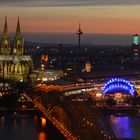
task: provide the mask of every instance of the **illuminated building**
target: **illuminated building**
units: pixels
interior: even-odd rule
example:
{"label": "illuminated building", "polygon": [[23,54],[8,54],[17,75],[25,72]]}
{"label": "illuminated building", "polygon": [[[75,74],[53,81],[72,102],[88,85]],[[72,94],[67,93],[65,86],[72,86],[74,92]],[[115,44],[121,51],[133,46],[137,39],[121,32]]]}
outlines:
{"label": "illuminated building", "polygon": [[134,86],[134,84],[127,80],[120,78],[114,78],[110,79],[104,86],[103,89],[103,95],[105,96],[109,96],[107,95],[112,96],[113,96],[114,99],[118,101],[118,100],[120,101],[121,99],[122,103],[126,98],[131,96],[131,97],[135,95],[136,90]]}
{"label": "illuminated building", "polygon": [[133,43],[131,47],[132,47],[132,51],[134,60],[139,60],[139,36],[137,34],[133,36]]}
{"label": "illuminated building", "polygon": [[121,92],[121,91],[131,94],[133,96],[135,91],[134,86],[132,83],[124,79],[118,78],[112,78],[112,79],[108,81],[105,85],[103,89],[103,92],[104,94],[116,92],[116,91]]}
{"label": "illuminated building", "polygon": [[89,62],[88,61],[85,65],[85,70],[87,73],[91,72],[91,63]]}
{"label": "illuminated building", "polygon": [[41,61],[46,62],[48,62],[49,58],[48,55],[42,55],[41,57]]}
{"label": "illuminated building", "polygon": [[54,81],[59,79],[65,76],[64,75],[64,74],[62,70],[48,70],[50,69],[45,70],[43,66],[43,70],[41,67],[41,70],[38,70],[34,71],[36,74],[36,78],[34,79],[37,79],[39,81],[47,81],[45,82],[50,81]]}
{"label": "illuminated building", "polygon": [[33,65],[31,56],[27,55],[24,55],[24,40],[21,33],[19,17],[18,19],[16,31],[13,44],[10,40],[10,38],[8,32],[7,18],[5,16],[5,22],[4,29],[1,40],[1,44],[0,59],[0,76],[4,78],[16,81],[23,81],[27,80],[27,79],[29,75],[33,70]]}

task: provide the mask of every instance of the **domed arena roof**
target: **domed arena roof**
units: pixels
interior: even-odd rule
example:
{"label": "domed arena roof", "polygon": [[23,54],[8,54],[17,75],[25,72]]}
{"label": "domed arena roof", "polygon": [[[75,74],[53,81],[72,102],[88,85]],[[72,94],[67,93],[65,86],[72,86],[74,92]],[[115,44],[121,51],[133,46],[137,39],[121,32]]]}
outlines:
{"label": "domed arena roof", "polygon": [[135,92],[135,88],[133,83],[125,79],[119,78],[114,78],[110,79],[104,86],[103,89],[103,94],[113,94],[117,92],[119,92],[127,94],[131,94],[133,96]]}

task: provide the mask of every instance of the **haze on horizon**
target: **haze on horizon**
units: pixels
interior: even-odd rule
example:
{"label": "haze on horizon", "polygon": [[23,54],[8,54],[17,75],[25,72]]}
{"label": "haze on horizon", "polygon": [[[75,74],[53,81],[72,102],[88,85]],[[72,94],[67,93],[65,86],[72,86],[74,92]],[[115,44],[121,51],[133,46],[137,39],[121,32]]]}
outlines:
{"label": "haze on horizon", "polygon": [[[0,0],[0,28],[2,33],[4,21],[4,16],[8,17],[9,32],[15,32],[16,24],[17,20],[17,16],[20,16],[20,19],[22,28],[22,32],[29,34],[33,33],[37,34],[54,33],[52,34],[59,33],[72,33],[76,32],[79,20],[82,25],[82,29],[84,33],[105,34],[113,34],[113,35],[117,34],[116,38],[120,38],[121,39],[119,35],[131,35],[136,33],[140,34],[140,26],[139,28],[140,22],[140,1],[138,0],[81,0]],[[107,39],[109,42],[108,36],[103,39],[108,45]],[[58,41],[60,37],[53,39]]]}

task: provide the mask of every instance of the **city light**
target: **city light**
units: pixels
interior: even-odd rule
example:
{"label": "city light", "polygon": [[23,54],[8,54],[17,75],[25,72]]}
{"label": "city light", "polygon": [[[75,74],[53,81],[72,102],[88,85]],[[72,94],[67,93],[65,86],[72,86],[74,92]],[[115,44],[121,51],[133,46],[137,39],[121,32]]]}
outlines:
{"label": "city light", "polygon": [[133,42],[135,45],[139,45],[139,36],[138,35],[134,35]]}
{"label": "city light", "polygon": [[41,121],[42,127],[45,127],[46,125],[46,119],[42,117],[41,116]]}
{"label": "city light", "polygon": [[[140,0],[132,0],[123,0],[118,2],[109,0],[88,0],[39,0],[41,1],[33,0],[6,0],[0,2],[1,17],[4,13],[8,14],[3,22],[3,30],[0,34],[1,39],[0,42],[0,140],[54,140],[64,139],[71,140],[96,140],[135,139],[139,139],[140,121],[140,41],[139,37],[140,31],[139,27],[140,21],[140,16],[138,10],[140,11]],[[20,23],[19,16],[21,16],[22,25]],[[77,22],[79,22],[78,27],[75,27]],[[2,16],[0,21],[2,22]]]}
{"label": "city light", "polygon": [[113,78],[111,79],[104,85],[103,90],[103,94],[112,93],[120,91],[121,93],[121,91],[125,91],[127,93],[131,94],[133,96],[135,92],[135,88],[133,84],[131,82],[124,79],[118,78]]}
{"label": "city light", "polygon": [[46,135],[46,133],[44,132],[40,132],[38,135],[38,140],[47,140]]}

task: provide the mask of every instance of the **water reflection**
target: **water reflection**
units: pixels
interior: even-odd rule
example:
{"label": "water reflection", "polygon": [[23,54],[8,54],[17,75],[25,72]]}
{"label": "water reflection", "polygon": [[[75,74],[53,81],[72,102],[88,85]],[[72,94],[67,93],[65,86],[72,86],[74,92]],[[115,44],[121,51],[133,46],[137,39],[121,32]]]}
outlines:
{"label": "water reflection", "polygon": [[135,138],[139,139],[140,137],[140,118],[138,117],[133,117],[129,116],[123,117],[116,117],[112,115],[109,117],[109,121],[111,125],[113,130],[118,138]]}
{"label": "water reflection", "polygon": [[3,126],[5,122],[5,117],[3,116],[1,116],[0,123],[1,121],[1,126]]}
{"label": "water reflection", "polygon": [[41,118],[41,122],[42,128],[45,128],[46,126],[46,119],[42,117]]}
{"label": "water reflection", "polygon": [[39,120],[38,122],[38,117],[36,116],[35,115],[33,119],[34,125],[34,126],[37,130],[39,123],[38,125]]}
{"label": "water reflection", "polygon": [[39,116],[29,117],[31,116],[27,117],[21,116],[16,118],[16,117],[7,116],[5,117],[0,117],[0,140],[56,140],[57,137],[57,139],[66,140],[58,130],[48,121],[44,118],[38,117]]}
{"label": "water reflection", "polygon": [[46,133],[42,131],[42,133],[41,131],[38,135],[38,140],[47,140],[47,138]]}
{"label": "water reflection", "polygon": [[26,118],[16,118],[9,116],[5,116],[7,117],[0,117],[0,139],[3,140],[20,140],[18,139],[23,140],[37,140],[37,136],[40,129],[40,128],[39,124],[38,127],[34,127],[34,122],[32,117]]}

